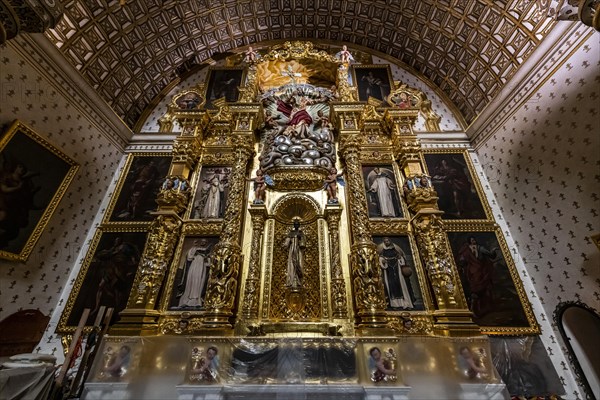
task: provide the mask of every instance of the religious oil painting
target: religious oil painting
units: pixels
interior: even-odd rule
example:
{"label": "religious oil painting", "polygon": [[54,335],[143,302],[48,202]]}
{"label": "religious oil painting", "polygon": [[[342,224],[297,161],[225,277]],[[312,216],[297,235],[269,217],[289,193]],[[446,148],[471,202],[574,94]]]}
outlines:
{"label": "religious oil painting", "polygon": [[89,308],[91,312],[85,325],[91,327],[101,307],[114,308],[112,323],[117,321],[119,312],[125,309],[146,241],[147,232],[142,231],[138,232],[125,231],[113,232],[104,232],[98,231],[91,245],[75,283],[64,311],[59,322],[57,332],[67,332],[74,331],[84,309]]}
{"label": "religious oil painting", "polygon": [[73,179],[78,168],[75,162],[20,121],[15,121],[2,136],[0,140],[0,257],[11,260],[26,261],[65,192]]}
{"label": "religious oil painting", "polygon": [[386,298],[387,309],[391,311],[415,311],[424,310],[424,302],[420,287],[418,275],[413,254],[408,236],[374,236],[373,240],[377,246],[377,251],[379,255],[379,260]]}
{"label": "religious oil painting", "polygon": [[229,189],[229,177],[231,173],[231,167],[219,166],[214,167],[203,167],[197,185],[197,189],[195,194],[191,212],[191,219],[221,219],[224,215],[227,196]]}
{"label": "religious oil painting", "polygon": [[177,107],[182,110],[192,110],[197,109],[200,107],[204,100],[201,95],[194,90],[187,90],[189,91],[184,91],[175,96],[173,100]]}
{"label": "religious oil painting", "polygon": [[538,329],[529,303],[505,243],[497,236],[496,232],[448,232],[449,240],[469,309],[473,314],[473,321],[481,326],[483,332],[488,334],[508,332],[521,333],[535,333]]}
{"label": "religious oil painting", "polygon": [[151,221],[154,217],[152,213],[158,206],[156,199],[165,178],[168,173],[172,158],[170,155],[162,155],[158,153],[151,154],[130,154],[116,191],[116,195],[111,202],[111,211],[107,214],[111,216],[107,222],[144,222]]}
{"label": "religious oil painting", "polygon": [[98,357],[102,357],[102,362],[97,364],[93,380],[103,382],[129,382],[139,366],[142,350],[140,343],[134,340],[120,341],[116,341],[106,340],[102,349],[102,353],[98,354]]}
{"label": "religious oil painting", "polygon": [[180,255],[177,268],[172,286],[169,310],[182,310],[186,311],[203,309],[209,274],[213,250],[218,241],[218,237],[186,236],[182,241]]}
{"label": "religious oil painting", "polygon": [[403,216],[397,182],[391,165],[383,166],[363,166],[363,174],[366,193],[369,217],[372,218],[402,218]]}
{"label": "religious oil painting", "polygon": [[368,379],[371,383],[376,385],[385,384],[389,384],[393,385],[398,384],[399,380],[398,378],[399,370],[398,372],[397,345],[394,343],[372,343],[374,344],[364,343],[364,349],[366,353],[364,359],[366,363]]}
{"label": "religious oil painting", "polygon": [[236,68],[216,68],[210,70],[206,94],[206,109],[215,108],[213,104],[215,100],[223,98],[229,103],[237,101],[239,96],[239,88],[242,84],[243,79],[244,69]]}
{"label": "religious oil painting", "polygon": [[358,89],[359,101],[367,101],[371,97],[384,102],[393,88],[393,81],[389,66],[385,65],[358,65],[353,67],[353,80]]}
{"label": "religious oil painting", "polygon": [[201,344],[196,343],[192,346],[186,377],[186,382],[192,384],[207,384],[218,383],[220,379],[220,370],[222,354],[218,345],[201,343]]}
{"label": "religious oil painting", "polygon": [[448,219],[487,219],[486,211],[477,191],[477,188],[464,153],[458,152],[456,153],[426,153],[424,156],[428,171],[432,179],[433,186],[439,197],[438,203],[440,210],[445,211],[441,218]]}

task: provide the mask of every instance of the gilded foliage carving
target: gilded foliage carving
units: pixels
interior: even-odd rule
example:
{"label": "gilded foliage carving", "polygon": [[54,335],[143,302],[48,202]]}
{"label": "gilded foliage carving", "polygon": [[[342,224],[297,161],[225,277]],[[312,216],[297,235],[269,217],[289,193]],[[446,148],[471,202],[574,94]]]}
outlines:
{"label": "gilded foliage carving", "polygon": [[167,268],[173,254],[182,222],[178,216],[168,215],[159,215],[150,225],[146,246],[141,259],[139,268],[129,301],[128,308],[144,308],[153,309]]}

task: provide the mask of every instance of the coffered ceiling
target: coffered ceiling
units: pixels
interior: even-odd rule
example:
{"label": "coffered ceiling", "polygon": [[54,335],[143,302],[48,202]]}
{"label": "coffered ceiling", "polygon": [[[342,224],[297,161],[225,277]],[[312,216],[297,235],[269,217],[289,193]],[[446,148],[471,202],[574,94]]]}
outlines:
{"label": "coffered ceiling", "polygon": [[92,0],[78,0],[64,3],[65,14],[60,23],[46,34],[69,61],[113,108],[129,126],[134,126],[141,114],[154,98],[175,79],[185,62],[201,63],[216,54],[230,52],[237,48],[264,41],[299,39],[324,40],[366,47],[389,55],[400,60],[432,81],[459,109],[467,122],[471,122],[498,92],[554,25],[533,0],[490,1],[486,0],[381,0],[377,1],[333,0],[129,0],[120,8],[118,1]]}

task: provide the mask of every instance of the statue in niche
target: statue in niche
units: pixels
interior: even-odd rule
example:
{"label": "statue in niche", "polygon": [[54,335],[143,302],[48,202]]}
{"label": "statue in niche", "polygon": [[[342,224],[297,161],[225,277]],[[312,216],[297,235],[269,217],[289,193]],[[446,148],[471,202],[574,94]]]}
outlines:
{"label": "statue in niche", "polygon": [[304,265],[304,249],[306,245],[306,240],[305,235],[301,229],[300,231],[300,220],[296,217],[293,222],[293,229],[288,234],[284,242],[284,247],[288,248],[287,271],[286,286],[294,289],[298,289],[302,287],[302,281]]}
{"label": "statue in niche", "polygon": [[336,158],[331,125],[329,121],[329,112],[328,101],[335,97],[330,90],[306,84],[289,84],[279,88],[266,92],[263,96],[265,115],[262,152],[259,158],[261,168],[266,174],[269,168],[283,166],[317,166],[328,170],[335,165]]}

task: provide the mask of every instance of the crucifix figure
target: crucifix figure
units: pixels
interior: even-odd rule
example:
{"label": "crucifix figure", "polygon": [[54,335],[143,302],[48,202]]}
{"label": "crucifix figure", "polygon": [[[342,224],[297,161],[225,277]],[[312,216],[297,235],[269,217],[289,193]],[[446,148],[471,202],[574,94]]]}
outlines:
{"label": "crucifix figure", "polygon": [[290,78],[291,80],[291,84],[294,85],[298,84],[297,80],[295,80],[303,75],[297,72],[294,72],[291,65],[288,65],[286,70],[282,71],[281,74]]}

